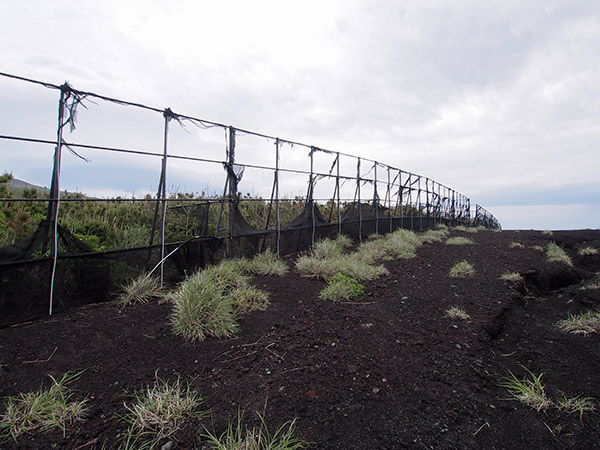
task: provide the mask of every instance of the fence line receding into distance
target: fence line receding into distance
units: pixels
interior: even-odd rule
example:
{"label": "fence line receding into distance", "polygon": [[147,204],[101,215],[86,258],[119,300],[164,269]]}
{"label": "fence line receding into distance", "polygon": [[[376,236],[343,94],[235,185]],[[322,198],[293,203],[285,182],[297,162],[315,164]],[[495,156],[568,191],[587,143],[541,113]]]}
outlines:
{"label": "fence line receding into distance", "polygon": [[[373,160],[287,140],[173,112],[170,108],[161,109],[75,89],[67,83],[58,85],[2,73],[2,77],[21,83],[39,85],[59,92],[56,138],[46,139],[0,131],[0,140],[54,147],[50,190],[46,198],[2,198],[4,202],[47,202],[43,244],[51,247],[35,257],[30,255],[4,258],[0,252],[0,268],[38,261],[46,261],[50,268],[50,314],[58,261],[75,257],[84,258],[88,255],[133,249],[112,249],[103,252],[69,251],[60,248],[61,226],[61,202],[152,202],[154,212],[149,237],[144,249],[148,251],[147,265],[157,265],[162,282],[164,275],[163,261],[168,254],[190,242],[211,243],[218,242],[225,246],[227,255],[235,254],[234,240],[248,236],[255,251],[269,246],[278,253],[301,249],[300,241],[309,245],[326,234],[345,233],[361,238],[368,234],[390,232],[397,228],[422,229],[439,224],[477,226],[500,229],[500,222],[480,205],[472,205],[469,198],[434,180]],[[129,158],[155,158],[160,172],[156,194],[141,199],[66,197],[61,192],[61,167],[64,148],[84,162],[89,161],[82,153],[117,155]],[[157,130],[152,148],[100,144],[96,142],[72,142],[67,138],[66,127],[71,131],[85,122],[77,117],[78,111],[101,107],[104,103],[162,115],[160,135]],[[203,167],[193,173],[197,179],[210,179],[214,187],[221,178],[222,195],[170,195],[167,188],[172,164],[180,168]],[[193,207],[203,211],[192,233],[186,222],[186,239],[170,240],[166,233],[168,216],[177,212],[186,215],[188,222]],[[177,152],[178,137],[172,138],[173,124],[187,132],[190,124],[197,133],[211,133],[213,140],[191,152]],[[251,189],[260,184],[265,196],[240,195],[243,177],[251,180]],[[272,144],[270,152],[248,145],[253,150],[237,157],[250,138]],[[301,208],[299,217],[282,219],[282,213],[292,203]],[[260,205],[263,212],[259,222],[248,217],[249,205]],[[303,196],[281,197],[282,191],[302,188]],[[221,133],[221,154],[214,137]],[[291,235],[298,245],[290,245]],[[303,160],[301,149],[306,152]],[[213,223],[209,226],[209,214]],[[134,250],[141,251],[139,244]]]}

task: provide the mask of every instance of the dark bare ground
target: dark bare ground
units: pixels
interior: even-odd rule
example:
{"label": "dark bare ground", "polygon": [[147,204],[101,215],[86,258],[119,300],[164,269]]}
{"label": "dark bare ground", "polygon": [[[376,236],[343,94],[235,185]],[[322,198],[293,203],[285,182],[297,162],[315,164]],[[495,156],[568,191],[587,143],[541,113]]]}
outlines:
{"label": "dark bare ground", "polygon": [[[600,336],[570,336],[555,329],[556,321],[599,306],[600,290],[580,290],[581,283],[600,272],[600,255],[577,256],[577,248],[588,245],[600,248],[600,231],[555,232],[551,237],[535,231],[501,232],[481,231],[477,234],[453,233],[473,237],[477,246],[423,245],[414,259],[385,263],[392,275],[366,284],[366,294],[353,303],[334,303],[317,299],[324,284],[292,273],[281,278],[256,277],[255,284],[270,293],[271,308],[243,317],[236,338],[191,344],[172,334],[168,322],[170,305],[146,304],[122,308],[112,304],[95,304],[41,320],[0,330],[0,397],[33,390],[49,383],[48,373],[58,377],[67,371],[86,370],[72,385],[78,398],[88,398],[90,409],[84,421],[72,425],[66,432],[50,431],[0,443],[2,449],[110,449],[126,427],[114,417],[124,413],[125,394],[152,383],[156,377],[189,380],[203,394],[209,415],[176,434],[173,448],[203,448],[199,435],[206,427],[220,434],[242,409],[249,424],[257,423],[254,411],[263,412],[271,429],[295,417],[298,433],[317,449],[526,449],[600,449],[600,411],[570,414],[553,409],[540,413],[508,398],[499,383],[510,371],[520,376],[527,375],[521,365],[542,376],[548,393],[555,400],[563,390],[568,396],[600,397]],[[530,248],[554,240],[566,249],[576,267],[547,262],[543,252]],[[475,265],[475,278],[458,279],[447,276],[451,265],[463,258]],[[507,271],[525,273],[528,287],[518,289],[498,277]],[[443,317],[448,306],[459,306],[471,315],[471,321],[455,321]],[[511,248],[510,242],[521,242],[526,248]]]}

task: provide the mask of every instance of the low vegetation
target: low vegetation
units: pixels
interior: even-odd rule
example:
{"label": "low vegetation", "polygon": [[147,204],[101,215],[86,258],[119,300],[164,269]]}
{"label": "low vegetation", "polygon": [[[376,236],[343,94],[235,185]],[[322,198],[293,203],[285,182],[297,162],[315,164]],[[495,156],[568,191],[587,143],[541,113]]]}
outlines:
{"label": "low vegetation", "polygon": [[259,414],[260,422],[260,426],[249,429],[243,426],[243,414],[239,413],[236,424],[230,423],[226,431],[219,436],[207,430],[202,436],[207,441],[208,449],[219,450],[294,450],[308,447],[309,443],[295,436],[295,421],[290,421],[283,424],[273,432],[269,430],[263,416]]}
{"label": "low vegetation", "polygon": [[202,272],[198,272],[184,281],[175,292],[168,297],[173,304],[170,320],[174,333],[182,336],[186,339],[192,341],[200,341],[209,336],[214,337],[230,337],[238,330],[237,316],[233,304],[226,299],[222,287],[215,283],[211,276]]}
{"label": "low vegetation", "polygon": [[456,236],[458,237],[453,237],[446,240],[446,245],[454,245],[458,246],[467,245],[474,245],[475,243],[472,239],[460,236]]}
{"label": "low vegetation", "polygon": [[164,295],[165,292],[161,286],[159,280],[151,276],[143,274],[133,280],[128,284],[122,287],[122,291],[118,296],[118,300],[121,304],[126,305],[141,303],[146,303],[151,300],[156,299],[161,299]]}
{"label": "low vegetation", "polygon": [[204,401],[199,393],[191,387],[189,383],[183,384],[179,378],[174,382],[168,382],[157,377],[154,384],[140,391],[134,393],[130,404],[124,403],[127,413],[119,417],[129,426],[124,439],[125,448],[130,448],[142,446],[152,448],[162,439],[171,436],[182,428],[187,421],[203,417],[207,413],[200,408]]}
{"label": "low vegetation", "polygon": [[8,397],[6,401],[6,410],[0,417],[0,441],[9,438],[17,441],[20,436],[26,433],[49,430],[53,428],[62,430],[65,436],[67,427],[84,416],[87,410],[87,400],[73,401],[73,394],[67,385],[75,380],[80,376],[81,372],[77,373],[68,372],[58,379],[49,374],[53,384],[47,389],[41,388],[36,392],[21,393],[15,396]]}
{"label": "low vegetation", "polygon": [[466,260],[462,260],[454,265],[450,270],[449,275],[456,278],[464,278],[471,277],[475,275],[475,270],[473,266],[468,262]]}
{"label": "low vegetation", "polygon": [[524,378],[519,378],[509,371],[510,376],[505,378],[501,381],[500,386],[508,390],[511,397],[507,400],[516,400],[524,404],[537,411],[545,411],[550,408],[554,407],[569,414],[578,413],[581,421],[584,412],[596,410],[598,403],[596,399],[592,397],[585,397],[578,395],[573,397],[569,397],[562,391],[558,400],[554,403],[548,396],[542,381],[543,374],[536,375],[526,367],[520,366],[528,373]]}
{"label": "low vegetation", "polygon": [[444,314],[447,318],[455,320],[457,319],[460,320],[468,320],[470,319],[470,315],[465,312],[464,310],[458,307],[454,306],[452,306],[445,311]]}
{"label": "low vegetation", "polygon": [[525,247],[522,243],[516,242],[511,242],[509,245],[510,248],[515,249],[524,249]]}
{"label": "low vegetation", "polygon": [[335,301],[346,300],[350,300],[364,294],[364,286],[355,279],[345,275],[338,273],[328,280],[328,284],[326,288],[322,290],[319,296],[321,298]]}
{"label": "low vegetation", "polygon": [[505,378],[501,381],[500,386],[508,390],[510,396],[509,400],[516,400],[524,404],[537,411],[544,411],[553,406],[553,402],[547,396],[544,385],[542,383],[542,372],[537,376],[526,367],[522,366],[529,375],[523,378],[519,378],[509,371],[510,376]]}
{"label": "low vegetation", "polygon": [[600,311],[588,311],[577,315],[571,315],[566,319],[560,321],[555,325],[562,331],[574,334],[581,334],[585,336],[592,334],[600,334]]}
{"label": "low vegetation", "polygon": [[555,262],[565,264],[569,266],[573,266],[573,263],[571,259],[567,254],[564,249],[563,249],[554,242],[551,242],[546,245],[546,253],[547,257],[550,262]]}
{"label": "low vegetation", "polygon": [[507,272],[499,276],[502,280],[516,284],[520,284],[524,283],[524,279],[522,275],[517,272]]}
{"label": "low vegetation", "polygon": [[595,398],[578,396],[572,397],[567,397],[563,391],[560,397],[557,402],[557,407],[562,410],[568,413],[568,414],[577,413],[579,414],[579,419],[582,421],[583,413],[587,411],[595,411],[598,405],[598,402]]}
{"label": "low vegetation", "polygon": [[587,246],[588,247],[583,247],[579,249],[578,250],[578,255],[583,256],[588,256],[595,255],[599,253],[598,249],[593,247]]}

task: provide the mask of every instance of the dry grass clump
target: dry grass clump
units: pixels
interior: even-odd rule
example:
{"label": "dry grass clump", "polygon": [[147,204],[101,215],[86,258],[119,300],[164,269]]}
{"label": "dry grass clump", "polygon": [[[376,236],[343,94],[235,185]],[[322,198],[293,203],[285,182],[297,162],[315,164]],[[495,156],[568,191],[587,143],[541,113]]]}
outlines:
{"label": "dry grass clump", "polygon": [[475,227],[470,227],[466,228],[465,232],[469,233],[474,234],[478,233],[479,229]]}
{"label": "dry grass clump", "polygon": [[19,437],[27,433],[45,431],[53,428],[62,429],[64,437],[67,426],[80,419],[84,416],[87,410],[87,400],[77,401],[72,400],[73,394],[66,385],[78,378],[82,372],[76,373],[67,372],[58,380],[51,375],[52,385],[47,389],[41,388],[36,392],[21,393],[15,396],[8,397],[6,401],[6,410],[0,417],[0,441],[10,437],[16,442]]}
{"label": "dry grass clump", "polygon": [[452,231],[465,232],[466,232],[467,229],[468,228],[462,225],[458,225],[453,227],[452,226]]}
{"label": "dry grass clump", "polygon": [[581,290],[598,289],[600,289],[600,275],[596,277],[590,282],[581,287]]}
{"label": "dry grass clump", "polygon": [[543,246],[537,245],[533,245],[532,244],[531,249],[541,252],[545,252],[545,250]]}
{"label": "dry grass clump", "polygon": [[472,277],[475,275],[475,270],[473,266],[465,260],[462,260],[454,265],[451,269],[449,273],[451,277],[459,278],[463,278]]}
{"label": "dry grass clump", "polygon": [[371,262],[383,261],[397,259],[408,259],[416,256],[416,250],[422,243],[421,238],[415,233],[408,230],[400,229],[386,235],[379,239],[366,241],[361,244],[358,249],[352,256]]}
{"label": "dry grass clump", "polygon": [[551,236],[554,234],[552,231],[548,230],[546,230],[542,231],[543,236],[544,235]]}
{"label": "dry grass clump", "polygon": [[258,275],[268,275],[281,276],[285,274],[290,270],[286,263],[277,256],[271,249],[267,249],[267,250],[254,256],[248,265],[248,271]]}
{"label": "dry grass clump", "polygon": [[588,246],[586,247],[585,247],[578,249],[578,255],[583,256],[588,256],[595,255],[599,253],[599,251],[598,249],[593,247]]}
{"label": "dry grass clump", "polygon": [[465,312],[464,310],[458,307],[454,306],[453,306],[449,308],[444,312],[445,317],[455,320],[457,319],[460,320],[468,320],[470,319],[470,315]]}
{"label": "dry grass clump", "polygon": [[524,249],[525,247],[526,246],[521,243],[517,242],[511,242],[509,245],[509,247],[513,249],[517,248],[520,249]]}
{"label": "dry grass clump", "polygon": [[174,382],[168,382],[157,377],[154,384],[134,394],[132,405],[124,404],[127,413],[119,418],[129,425],[124,439],[126,448],[130,448],[142,441],[142,448],[153,448],[161,439],[170,437],[182,428],[188,420],[203,417],[206,413],[200,410],[203,400],[199,393],[187,383],[183,385],[179,378]]}
{"label": "dry grass clump", "polygon": [[472,239],[464,237],[459,236],[457,237],[453,237],[446,240],[446,245],[474,245],[475,243]]}
{"label": "dry grass clump", "polygon": [[578,315],[571,315],[570,313],[568,318],[560,321],[555,325],[562,331],[574,334],[581,334],[585,336],[592,334],[600,334],[600,312],[596,311],[588,311]]}
{"label": "dry grass clump", "polygon": [[122,287],[122,292],[118,295],[117,300],[120,304],[129,305],[139,303],[146,303],[154,299],[160,300],[164,297],[165,291],[160,285],[160,281],[153,277],[142,273],[138,278],[130,280],[130,283]]}
{"label": "dry grass clump", "polygon": [[573,263],[571,259],[564,250],[560,247],[554,242],[551,242],[546,245],[546,253],[547,257],[550,262],[556,262],[569,265],[569,266],[573,266]]}
{"label": "dry grass clump", "polygon": [[528,368],[524,367],[530,377],[518,378],[509,370],[510,377],[504,378],[500,385],[508,390],[511,396],[508,400],[517,400],[537,411],[544,411],[553,406],[553,402],[549,399],[545,391],[545,388],[541,381],[543,374],[536,376]]}
{"label": "dry grass clump", "polygon": [[524,282],[523,276],[517,272],[506,272],[500,276],[501,279],[505,281],[517,284],[520,284]]}
{"label": "dry grass clump", "polygon": [[296,260],[296,268],[305,276],[328,280],[338,273],[353,278],[358,281],[371,280],[390,273],[381,265],[376,265],[377,262],[394,259],[409,258],[416,256],[416,250],[422,241],[414,232],[402,229],[378,238],[369,239],[361,244],[355,253],[349,254],[341,253],[349,241],[342,240],[342,245],[333,245],[331,240],[324,240],[320,246],[316,245],[311,254],[304,254]]}
{"label": "dry grass clump", "polygon": [[305,276],[318,278],[324,280],[328,280],[338,273],[342,274],[361,281],[375,279],[389,273],[383,265],[375,266],[362,259],[350,256],[342,256],[328,259],[318,258],[308,255],[304,255],[297,259],[296,265],[297,269]]}
{"label": "dry grass clump", "polygon": [[449,233],[447,227],[445,228],[441,228],[433,230],[432,229],[428,230],[420,235],[421,241],[424,243],[442,242],[445,238],[446,239]]}
{"label": "dry grass clump", "polygon": [[312,256],[319,258],[330,258],[340,256],[343,254],[346,249],[352,245],[352,241],[347,235],[339,234],[335,239],[331,239],[327,238],[319,241],[315,243],[312,252]]}

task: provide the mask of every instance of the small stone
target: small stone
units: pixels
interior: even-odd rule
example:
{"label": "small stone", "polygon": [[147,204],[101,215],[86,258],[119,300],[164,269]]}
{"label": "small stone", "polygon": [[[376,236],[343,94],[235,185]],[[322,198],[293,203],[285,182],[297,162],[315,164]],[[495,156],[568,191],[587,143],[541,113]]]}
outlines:
{"label": "small stone", "polygon": [[172,441],[170,441],[166,443],[161,447],[161,450],[171,450],[173,446],[174,445]]}
{"label": "small stone", "polygon": [[380,390],[379,388],[373,388],[372,390],[373,394],[376,394],[381,391]]}
{"label": "small stone", "polygon": [[307,391],[304,395],[308,398],[313,399],[315,398],[317,394],[316,390],[313,390],[315,389]]}

